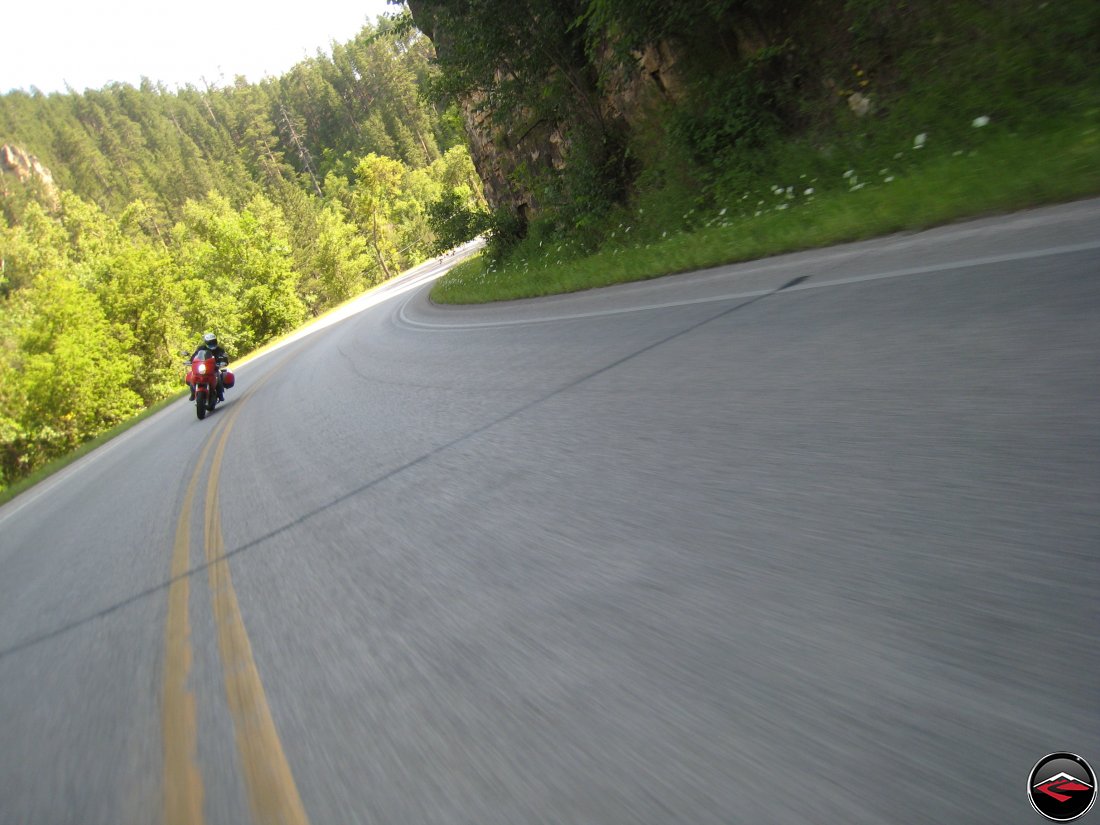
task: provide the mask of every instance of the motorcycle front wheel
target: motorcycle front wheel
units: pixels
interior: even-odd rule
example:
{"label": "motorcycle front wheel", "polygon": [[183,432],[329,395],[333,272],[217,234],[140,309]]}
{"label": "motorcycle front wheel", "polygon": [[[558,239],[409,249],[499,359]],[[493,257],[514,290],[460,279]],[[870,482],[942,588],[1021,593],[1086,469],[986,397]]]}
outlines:
{"label": "motorcycle front wheel", "polygon": [[196,393],[196,412],[198,420],[204,420],[206,413],[206,400],[202,393]]}

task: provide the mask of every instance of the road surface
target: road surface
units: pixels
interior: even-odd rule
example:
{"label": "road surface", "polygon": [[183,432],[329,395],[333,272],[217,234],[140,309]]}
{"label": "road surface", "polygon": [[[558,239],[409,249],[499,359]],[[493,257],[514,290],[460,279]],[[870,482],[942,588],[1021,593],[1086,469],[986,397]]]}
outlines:
{"label": "road surface", "polygon": [[0,509],[0,823],[470,823],[1037,823],[1024,791],[1031,765],[1050,751],[1073,750],[1100,766],[1100,201],[1085,202],[571,296],[482,308],[439,308],[428,303],[426,270],[323,327],[240,367],[226,403],[203,422],[181,401]]}

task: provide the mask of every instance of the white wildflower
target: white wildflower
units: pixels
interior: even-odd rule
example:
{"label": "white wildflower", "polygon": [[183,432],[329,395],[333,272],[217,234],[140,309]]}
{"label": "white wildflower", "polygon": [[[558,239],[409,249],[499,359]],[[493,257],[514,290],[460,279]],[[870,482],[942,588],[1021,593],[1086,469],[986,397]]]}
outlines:
{"label": "white wildflower", "polygon": [[852,177],[855,173],[853,169],[849,169],[845,173],[844,172],[842,177],[845,179],[848,179]]}
{"label": "white wildflower", "polygon": [[990,118],[984,115],[976,118],[972,121],[972,128],[982,128],[986,126],[990,123]]}
{"label": "white wildflower", "polygon": [[920,133],[914,138],[913,147],[914,149],[918,149],[922,148],[925,144],[927,140],[927,133]]}
{"label": "white wildflower", "polygon": [[892,175],[891,175],[884,178],[884,182],[889,183],[889,182],[893,182],[896,178]]}
{"label": "white wildflower", "polygon": [[726,214],[727,210],[726,208],[723,208],[719,211],[718,216],[720,217],[724,216]]}
{"label": "white wildflower", "polygon": [[815,191],[813,187],[809,187],[804,190],[803,195],[808,196],[812,195]]}

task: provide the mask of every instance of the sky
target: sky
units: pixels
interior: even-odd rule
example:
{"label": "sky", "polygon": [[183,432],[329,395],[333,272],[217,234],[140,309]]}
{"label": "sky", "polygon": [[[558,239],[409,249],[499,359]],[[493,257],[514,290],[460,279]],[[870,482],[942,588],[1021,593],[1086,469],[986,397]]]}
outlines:
{"label": "sky", "polygon": [[67,85],[78,93],[117,81],[137,86],[143,76],[172,89],[189,84],[202,88],[204,79],[212,85],[230,85],[238,73],[255,83],[267,75],[278,76],[319,49],[330,54],[332,43],[350,41],[367,22],[400,9],[381,0],[310,0],[292,4],[282,0],[180,0],[170,3],[128,0],[14,0],[0,14],[0,93],[34,86],[43,93],[64,92]]}

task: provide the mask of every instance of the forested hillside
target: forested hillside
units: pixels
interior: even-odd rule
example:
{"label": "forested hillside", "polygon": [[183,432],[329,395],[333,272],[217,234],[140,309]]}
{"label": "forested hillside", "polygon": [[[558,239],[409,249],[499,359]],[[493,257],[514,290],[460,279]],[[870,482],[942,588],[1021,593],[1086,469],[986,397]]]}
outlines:
{"label": "forested hillside", "polygon": [[122,84],[78,95],[13,92],[0,97],[0,140],[26,149],[51,171],[56,184],[116,214],[138,198],[166,224],[180,217],[184,201],[216,191],[236,201],[283,182],[295,182],[319,195],[326,175],[334,171],[350,179],[359,158],[371,152],[397,159],[414,169],[427,166],[447,149],[466,140],[456,119],[425,103],[417,93],[428,71],[431,43],[414,32],[394,33],[394,22],[382,18],[377,28],[367,27],[354,40],[299,64],[281,77],[250,85],[240,77],[232,86],[171,91],[146,80],[139,89]]}
{"label": "forested hillside", "polygon": [[239,356],[432,253],[446,238],[446,219],[453,213],[476,214],[484,202],[456,111],[427,103],[419,91],[426,79],[433,47],[418,32],[383,18],[350,41],[261,83],[170,91],[150,81],[76,94],[10,93],[0,97],[0,429],[0,487],[183,386],[178,349],[191,348],[204,330],[215,330],[230,353]]}

